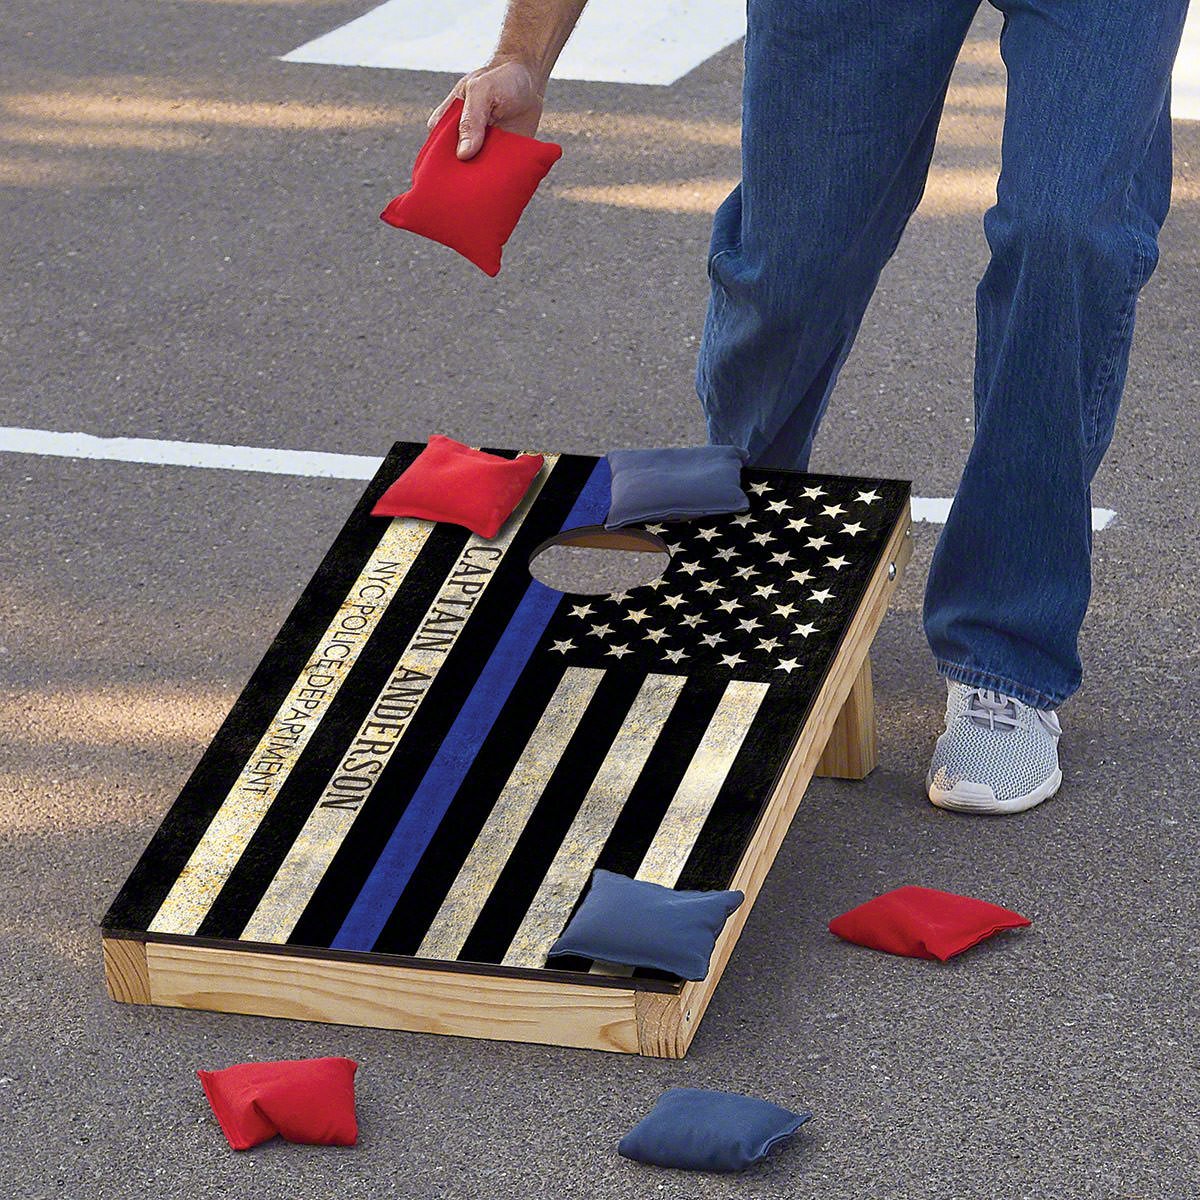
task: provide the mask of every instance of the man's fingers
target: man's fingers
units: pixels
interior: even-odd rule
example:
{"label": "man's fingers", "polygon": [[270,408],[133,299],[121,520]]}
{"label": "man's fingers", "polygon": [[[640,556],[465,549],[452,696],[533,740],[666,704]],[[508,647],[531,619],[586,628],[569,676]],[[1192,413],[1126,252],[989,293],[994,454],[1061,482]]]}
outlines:
{"label": "man's fingers", "polygon": [[454,100],[463,96],[465,88],[465,77],[459,81],[441,103],[436,107],[427,120],[427,127],[433,128]]}
{"label": "man's fingers", "polygon": [[482,146],[493,105],[493,98],[489,89],[484,86],[468,86],[465,90],[463,111],[459,123],[459,140],[457,148],[458,159],[468,159],[477,153]]}

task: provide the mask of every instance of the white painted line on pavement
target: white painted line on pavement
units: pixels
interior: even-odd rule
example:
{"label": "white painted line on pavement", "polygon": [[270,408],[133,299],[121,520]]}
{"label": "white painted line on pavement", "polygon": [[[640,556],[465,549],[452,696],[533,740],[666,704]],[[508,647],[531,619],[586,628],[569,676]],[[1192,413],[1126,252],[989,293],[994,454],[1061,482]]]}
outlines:
{"label": "white painted line on pavement", "polygon": [[[727,0],[605,0],[587,7],[553,71],[553,78],[605,82],[670,85],[745,33],[745,5]],[[362,16],[282,56],[282,61],[447,72],[463,74],[484,64],[492,54],[499,35],[506,6],[505,0],[388,0]]]}
{"label": "white painted line on pavement", "polygon": [[1186,22],[1181,45],[1175,66],[1172,85],[1171,109],[1173,118],[1200,120],[1200,4],[1192,3]]}
{"label": "white painted line on pavement", "polygon": [[379,466],[381,458],[342,454],[136,438],[108,438],[79,433],[67,433],[15,427],[0,427],[0,451],[59,457],[234,470],[313,477],[370,479]]}
{"label": "white painted line on pavement", "polygon": [[[136,438],[113,438],[18,427],[0,427],[0,452],[79,459],[106,460],[145,464],[231,470],[310,477],[368,480],[372,477],[383,459],[371,456]],[[952,502],[949,498],[912,497],[913,520],[944,525]],[[1094,531],[1106,528],[1117,514],[1112,509],[1093,507],[1092,524]]]}

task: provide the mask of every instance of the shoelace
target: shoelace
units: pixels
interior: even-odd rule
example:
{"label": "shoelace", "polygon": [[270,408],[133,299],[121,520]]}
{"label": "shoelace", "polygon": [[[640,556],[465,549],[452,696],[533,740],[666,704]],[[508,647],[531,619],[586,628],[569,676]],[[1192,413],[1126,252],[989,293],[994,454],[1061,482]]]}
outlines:
{"label": "shoelace", "polygon": [[998,723],[1011,729],[1016,729],[1022,725],[1016,701],[989,689],[975,688],[968,695],[964,715],[979,725],[994,731]]}

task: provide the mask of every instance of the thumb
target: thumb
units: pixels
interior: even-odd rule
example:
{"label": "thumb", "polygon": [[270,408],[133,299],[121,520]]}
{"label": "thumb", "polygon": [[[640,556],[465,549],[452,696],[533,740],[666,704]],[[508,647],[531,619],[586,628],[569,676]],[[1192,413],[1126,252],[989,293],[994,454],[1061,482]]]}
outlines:
{"label": "thumb", "polygon": [[459,140],[457,148],[457,158],[464,160],[473,157],[482,147],[492,108],[492,100],[485,88],[468,86],[465,90],[463,109],[459,124]]}

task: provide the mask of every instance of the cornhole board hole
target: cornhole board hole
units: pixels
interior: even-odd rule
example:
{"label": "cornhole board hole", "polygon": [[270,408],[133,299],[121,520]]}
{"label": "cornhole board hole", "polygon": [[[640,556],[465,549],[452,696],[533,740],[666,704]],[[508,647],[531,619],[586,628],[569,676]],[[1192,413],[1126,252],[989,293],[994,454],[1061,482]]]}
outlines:
{"label": "cornhole board hole", "polygon": [[[370,517],[371,506],[423,448],[399,442],[389,454],[102,922],[109,993],[123,1001],[680,1057],[686,1052],[812,774],[862,778],[876,762],[869,647],[910,549],[908,483],[746,468],[742,479],[752,503],[747,513],[604,532],[610,481],[605,458],[553,453],[496,539],[422,519]],[[546,951],[569,918],[596,866],[687,889],[742,888],[748,899],[725,927],[703,982],[579,960],[546,960]],[[667,562],[662,575],[609,594],[560,591],[536,578],[530,562],[549,544],[651,551]]]}

